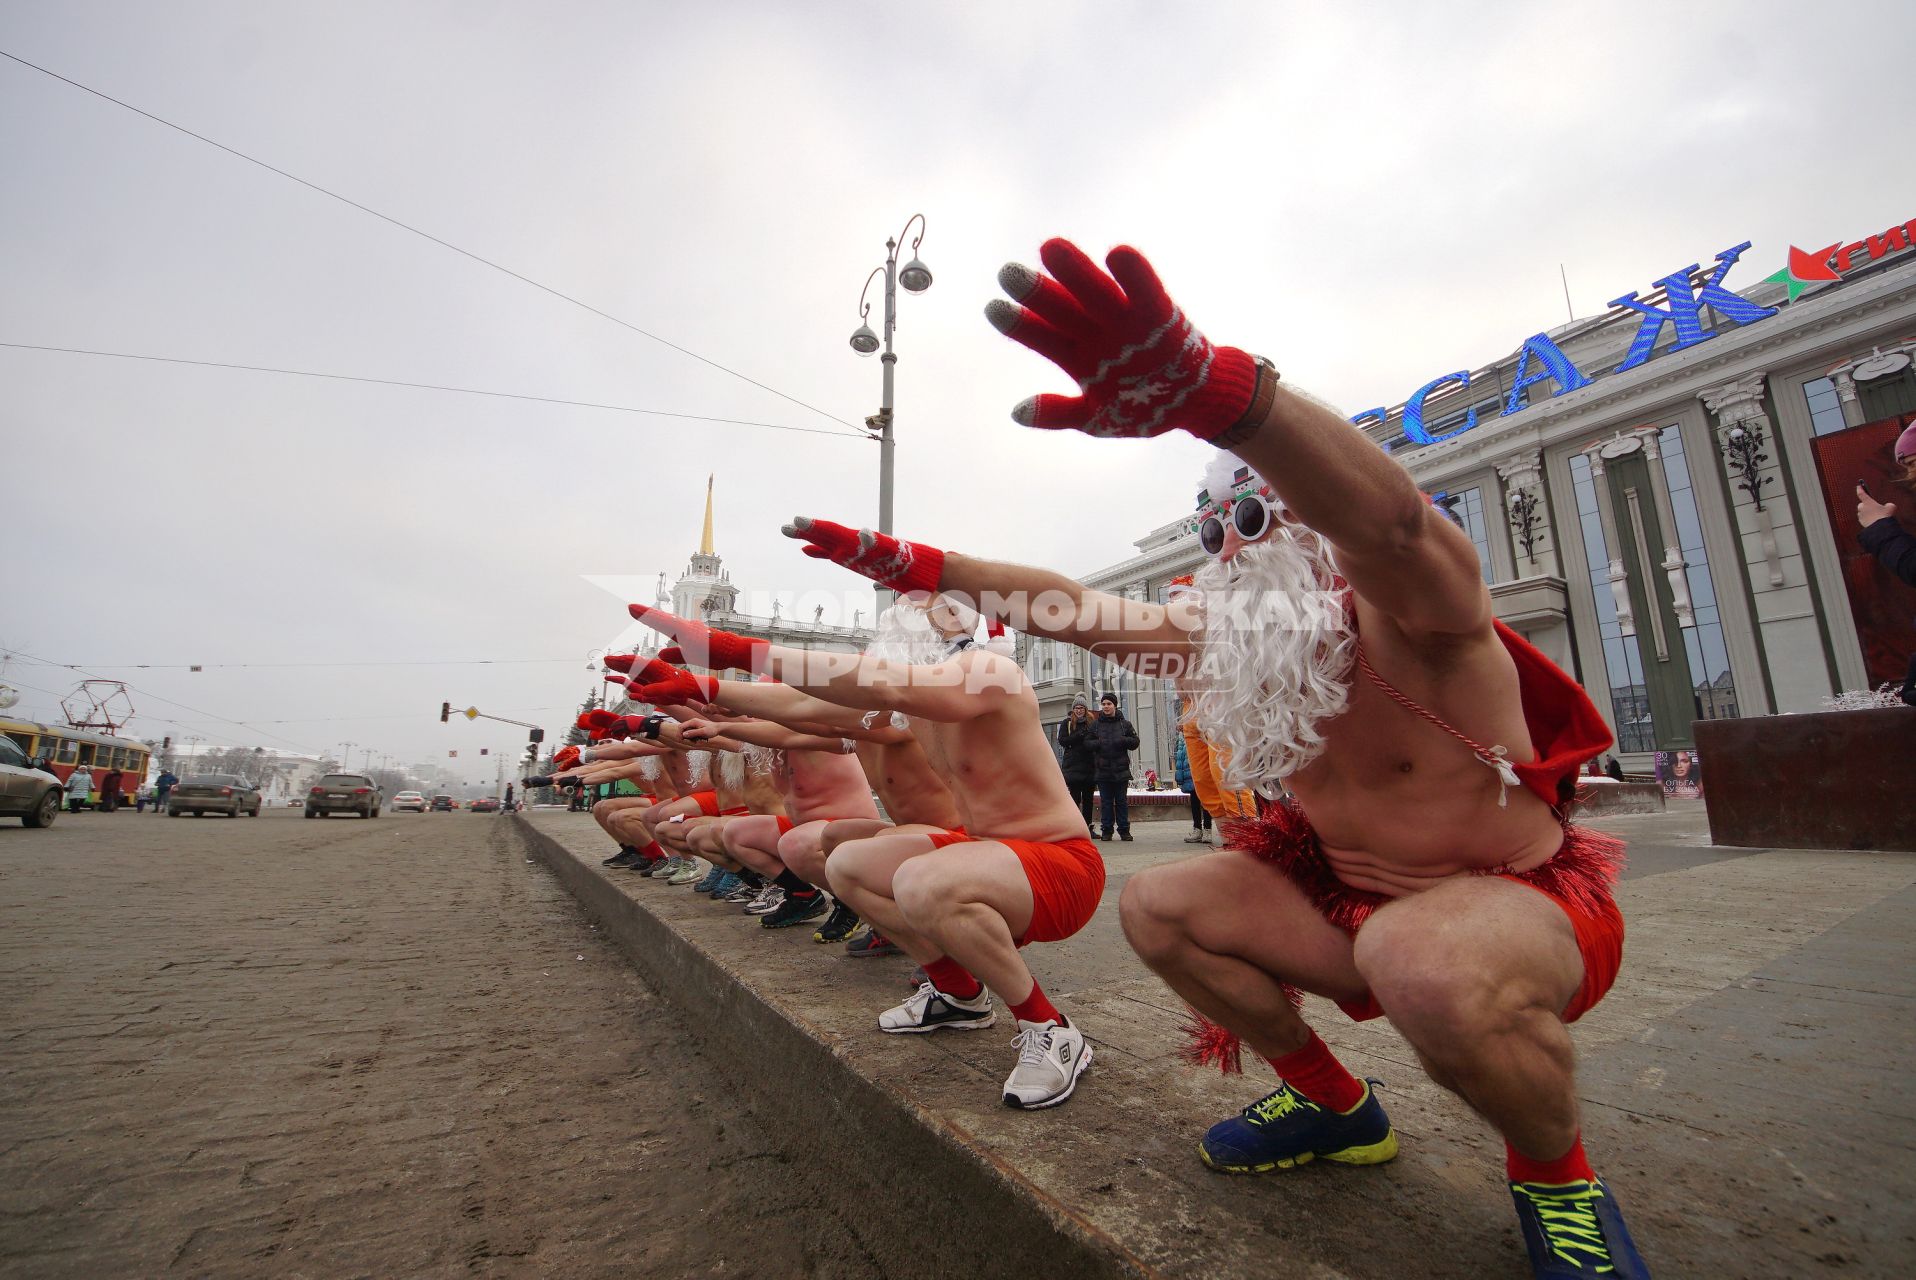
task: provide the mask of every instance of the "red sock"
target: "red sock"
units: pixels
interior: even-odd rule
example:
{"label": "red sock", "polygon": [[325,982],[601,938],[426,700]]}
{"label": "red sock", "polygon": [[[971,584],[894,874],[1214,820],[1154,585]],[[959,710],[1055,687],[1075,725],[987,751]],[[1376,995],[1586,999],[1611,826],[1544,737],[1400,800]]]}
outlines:
{"label": "red sock", "polygon": [[656,840],[649,842],[639,850],[640,854],[649,859],[655,859],[669,856]]}
{"label": "red sock", "polygon": [[1552,1160],[1539,1160],[1523,1155],[1506,1141],[1508,1179],[1514,1183],[1538,1183],[1548,1185],[1561,1185],[1582,1181],[1595,1181],[1596,1177],[1586,1157],[1579,1133],[1566,1153]]}
{"label": "red sock", "polygon": [[924,965],[926,975],[936,989],[942,993],[963,1000],[968,1000],[977,996],[983,989],[978,979],[956,962],[946,956]]}
{"label": "red sock", "polygon": [[1314,1030],[1307,1044],[1298,1050],[1274,1059],[1266,1059],[1285,1083],[1309,1101],[1339,1113],[1347,1112],[1356,1107],[1364,1098],[1365,1086],[1345,1069]]}
{"label": "red sock", "polygon": [[1010,1005],[1011,1011],[1019,1021],[1036,1024],[1051,1023],[1063,1024],[1067,1020],[1052,1004],[1034,979],[1031,991],[1023,1001]]}

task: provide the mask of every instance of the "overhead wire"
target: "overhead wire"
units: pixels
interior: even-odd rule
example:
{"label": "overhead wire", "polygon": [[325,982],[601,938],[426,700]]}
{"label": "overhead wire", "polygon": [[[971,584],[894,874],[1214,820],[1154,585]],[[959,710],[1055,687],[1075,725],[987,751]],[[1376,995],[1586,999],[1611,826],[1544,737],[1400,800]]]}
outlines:
{"label": "overhead wire", "polygon": [[[120,681],[146,698],[186,710],[193,714],[245,728],[288,744],[310,753],[315,750],[308,745],[260,728],[254,723],[224,716],[174,700]],[[14,649],[9,652],[10,657],[22,659],[44,666],[72,670],[89,679],[108,680],[113,679],[69,664],[62,664]],[[152,718],[172,723],[164,717],[153,716]]]}
{"label": "overhead wire", "polygon": [[704,422],[814,434],[849,439],[870,439],[863,433],[694,414],[606,403],[422,382],[239,363],[7,341],[0,341],[0,347],[13,349],[225,369],[463,394]]}
{"label": "overhead wire", "polygon": [[325,187],[10,52],[0,48],[0,56],[245,161],[494,270],[744,382],[844,426],[856,429],[854,424],[567,293]]}

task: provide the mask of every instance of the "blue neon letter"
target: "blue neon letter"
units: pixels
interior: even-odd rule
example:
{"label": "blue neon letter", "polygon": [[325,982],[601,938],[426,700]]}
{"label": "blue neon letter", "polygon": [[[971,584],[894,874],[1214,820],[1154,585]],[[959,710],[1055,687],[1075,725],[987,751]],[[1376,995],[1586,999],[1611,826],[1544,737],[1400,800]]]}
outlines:
{"label": "blue neon letter", "polygon": [[[1525,407],[1525,390],[1530,385],[1548,378],[1556,380],[1558,395],[1589,385],[1591,380],[1584,376],[1567,356],[1547,335],[1540,333],[1527,339],[1520,350],[1514,372],[1514,382],[1500,417],[1515,413]],[[1527,371],[1533,353],[1542,366],[1536,373]]]}
{"label": "blue neon letter", "polygon": [[1459,371],[1433,380],[1417,390],[1406,403],[1402,415],[1403,430],[1410,441],[1419,444],[1429,444],[1453,437],[1477,426],[1476,408],[1471,406],[1463,425],[1440,436],[1432,436],[1424,426],[1425,399],[1438,387],[1453,382],[1466,389],[1469,385],[1470,379],[1467,371]]}
{"label": "blue neon letter", "polygon": [[1625,360],[1615,368],[1619,372],[1634,368],[1648,360],[1665,322],[1673,323],[1677,333],[1670,350],[1679,350],[1711,339],[1716,333],[1702,329],[1698,316],[1699,306],[1711,305],[1724,318],[1742,325],[1776,314],[1776,308],[1759,307],[1722,287],[1721,280],[1751,242],[1746,242],[1715,255],[1718,266],[1694,294],[1689,279],[1698,269],[1696,264],[1654,282],[1665,290],[1669,306],[1665,310],[1640,301],[1635,291],[1610,303],[1645,315]]}

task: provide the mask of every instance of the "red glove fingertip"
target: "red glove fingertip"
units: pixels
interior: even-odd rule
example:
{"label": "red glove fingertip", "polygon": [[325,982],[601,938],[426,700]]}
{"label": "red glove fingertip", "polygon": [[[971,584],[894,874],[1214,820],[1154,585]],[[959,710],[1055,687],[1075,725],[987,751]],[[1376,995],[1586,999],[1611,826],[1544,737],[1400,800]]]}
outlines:
{"label": "red glove fingertip", "polygon": [[672,645],[661,649],[657,656],[660,661],[676,666],[685,666],[685,657],[681,647],[676,645]]}

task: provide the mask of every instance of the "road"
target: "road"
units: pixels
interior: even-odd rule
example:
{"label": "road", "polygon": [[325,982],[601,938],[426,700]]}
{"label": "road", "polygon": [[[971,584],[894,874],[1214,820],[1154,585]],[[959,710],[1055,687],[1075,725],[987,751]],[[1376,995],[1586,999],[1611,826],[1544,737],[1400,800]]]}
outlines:
{"label": "road", "polygon": [[666,1002],[646,987],[541,868],[529,864],[510,821],[467,813],[303,820],[298,811],[273,810],[256,819],[173,819],[132,813],[64,815],[47,832],[0,826],[0,1046],[0,1273],[41,1276],[259,1275],[500,1275],[877,1276],[855,1227],[825,1209],[819,1170],[770,1144],[743,1099],[730,1096]]}

